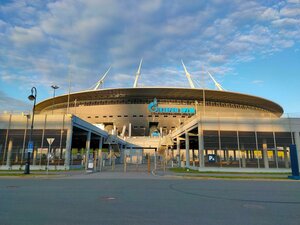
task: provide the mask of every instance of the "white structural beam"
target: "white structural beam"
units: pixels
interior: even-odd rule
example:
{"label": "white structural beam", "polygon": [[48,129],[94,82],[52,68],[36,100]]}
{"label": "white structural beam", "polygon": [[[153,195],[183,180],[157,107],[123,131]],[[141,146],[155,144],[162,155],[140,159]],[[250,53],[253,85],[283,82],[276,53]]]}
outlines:
{"label": "white structural beam", "polygon": [[98,89],[100,85],[101,85],[101,87],[104,82],[104,80],[109,72],[111,68],[111,66],[110,66],[103,76],[101,78],[95,85],[94,89],[92,90],[97,90]]}
{"label": "white structural beam", "polygon": [[140,62],[138,70],[136,74],[135,81],[133,87],[136,88],[137,86],[138,80],[141,73],[141,68],[143,60],[143,57]]}
{"label": "white structural beam", "polygon": [[195,88],[194,84],[191,78],[191,74],[188,72],[184,63],[183,60],[181,60],[185,73],[188,80],[191,88]]}
{"label": "white structural beam", "polygon": [[218,89],[218,90],[223,91],[225,90],[214,78],[208,70],[207,72],[213,81],[215,85]]}

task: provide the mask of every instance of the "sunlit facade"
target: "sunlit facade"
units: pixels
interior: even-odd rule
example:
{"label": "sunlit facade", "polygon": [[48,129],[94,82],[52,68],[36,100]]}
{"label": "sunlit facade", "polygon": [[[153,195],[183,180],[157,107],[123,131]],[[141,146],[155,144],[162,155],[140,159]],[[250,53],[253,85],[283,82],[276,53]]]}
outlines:
{"label": "sunlit facade", "polygon": [[[53,165],[68,167],[85,164],[84,160],[88,149],[96,160],[99,149],[109,149],[111,144],[106,141],[110,135],[118,138],[117,147],[113,147],[120,157],[131,149],[142,149],[144,153],[153,154],[163,148],[167,149],[167,158],[181,166],[196,167],[269,168],[289,168],[289,146],[295,143],[300,150],[300,118],[284,118],[282,107],[271,101],[258,97],[234,92],[187,88],[135,87],[84,91],[47,99],[37,104],[36,109],[37,115],[33,134],[36,151],[33,156],[32,165],[44,165],[48,145],[46,139],[51,136],[56,138],[52,147]],[[0,165],[5,166],[23,164],[28,138],[30,116],[3,115],[0,119]],[[74,121],[80,121],[84,126],[78,124]],[[214,156],[214,160],[209,160],[210,156]]]}

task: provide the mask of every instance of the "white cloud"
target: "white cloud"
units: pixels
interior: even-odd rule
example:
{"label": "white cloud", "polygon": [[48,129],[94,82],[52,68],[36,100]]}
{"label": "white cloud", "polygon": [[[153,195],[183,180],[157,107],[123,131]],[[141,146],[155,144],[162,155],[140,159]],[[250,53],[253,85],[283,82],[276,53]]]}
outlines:
{"label": "white cloud", "polygon": [[295,3],[298,4],[296,3],[300,4],[300,0],[287,0],[288,3]]}
{"label": "white cloud", "polygon": [[280,11],[280,15],[282,16],[293,17],[300,16],[300,4],[298,7],[292,6],[294,7],[286,7],[281,10]]}
{"label": "white cloud", "polygon": [[28,111],[30,110],[32,106],[29,104],[25,102],[14,98],[7,95],[2,91],[0,91],[0,112],[4,112],[19,111]]}
{"label": "white cloud", "polygon": [[11,30],[11,35],[10,37],[13,42],[15,45],[23,47],[29,45],[37,45],[46,44],[46,39],[41,29],[37,27],[27,28],[18,27],[14,27],[12,31]]}
{"label": "white cloud", "polygon": [[223,1],[217,0],[210,2],[193,0],[183,3],[179,1],[140,1],[136,0],[120,1],[79,0],[39,1],[20,0],[0,5],[0,49],[1,53],[0,72],[3,84],[19,81],[26,85],[33,84],[25,78],[35,76],[38,82],[47,88],[54,79],[60,86],[68,87],[68,76],[72,74],[72,87],[77,90],[89,87],[99,79],[99,73],[105,72],[109,65],[114,65],[105,83],[106,87],[111,86],[132,86],[140,58],[144,56],[144,64],[142,70],[141,85],[158,85],[162,83],[166,86],[185,86],[187,83],[180,62],[180,58],[184,60],[196,77],[201,77],[200,71],[204,68],[209,70],[217,77],[222,79],[224,74],[234,72],[233,65],[252,60],[258,56],[268,55],[299,43],[300,35],[298,7],[295,1],[286,2],[264,3],[260,1]]}
{"label": "white cloud", "polygon": [[279,12],[276,10],[272,8],[268,8],[261,14],[261,18],[265,20],[270,20],[279,19]]}
{"label": "white cloud", "polygon": [[255,84],[261,84],[265,82],[262,80],[253,80],[252,83]]}
{"label": "white cloud", "polygon": [[289,18],[284,18],[276,20],[275,20],[271,23],[274,25],[280,27],[298,26],[300,24],[300,20],[299,19]]}

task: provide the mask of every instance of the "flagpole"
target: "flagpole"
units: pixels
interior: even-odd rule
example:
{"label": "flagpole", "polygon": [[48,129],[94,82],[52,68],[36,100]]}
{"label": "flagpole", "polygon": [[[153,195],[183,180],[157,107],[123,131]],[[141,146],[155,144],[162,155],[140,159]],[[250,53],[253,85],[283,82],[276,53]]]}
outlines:
{"label": "flagpole", "polygon": [[203,92],[203,112],[204,116],[205,114],[206,108],[205,110],[206,105],[206,101],[205,97],[206,99],[205,92],[205,80],[204,76],[205,72],[204,74],[204,67],[203,69],[203,77],[202,75],[203,83],[203,88],[202,86]]}
{"label": "flagpole", "polygon": [[69,114],[69,110],[70,100],[71,84],[71,79],[70,64],[68,67],[69,82],[68,93],[67,108],[67,114]]}

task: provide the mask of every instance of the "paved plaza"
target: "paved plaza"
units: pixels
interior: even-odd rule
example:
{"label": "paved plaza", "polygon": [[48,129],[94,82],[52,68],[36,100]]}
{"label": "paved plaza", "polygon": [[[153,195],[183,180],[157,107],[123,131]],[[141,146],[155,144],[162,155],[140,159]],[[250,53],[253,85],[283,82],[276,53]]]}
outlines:
{"label": "paved plaza", "polygon": [[300,217],[300,182],[292,181],[226,180],[200,179],[185,179],[181,177],[148,174],[142,169],[125,173],[119,170],[113,172],[108,169],[100,173],[71,172],[64,176],[20,177],[0,178],[0,225],[7,225],[36,225],[91,224],[117,225],[124,224],[137,225],[150,224],[166,224],[191,225],[195,224],[216,225],[229,224],[245,225],[256,224],[265,225],[269,224],[276,225],[299,225]]}

